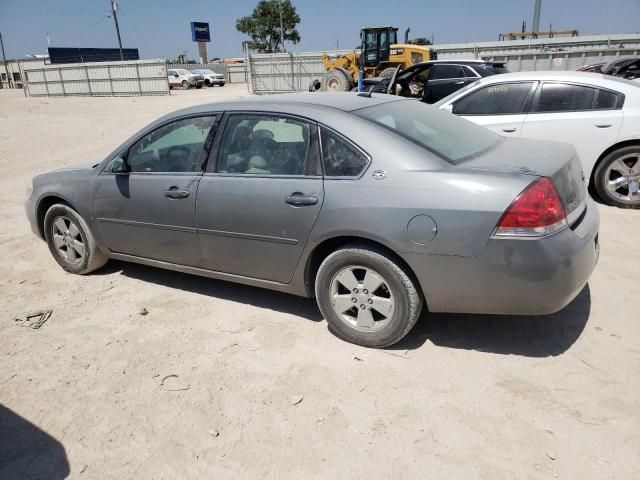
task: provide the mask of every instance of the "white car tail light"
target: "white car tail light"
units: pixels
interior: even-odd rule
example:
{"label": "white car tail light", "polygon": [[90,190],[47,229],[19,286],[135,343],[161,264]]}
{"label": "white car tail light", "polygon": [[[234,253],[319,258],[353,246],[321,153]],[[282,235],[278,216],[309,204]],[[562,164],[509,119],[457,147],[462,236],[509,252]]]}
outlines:
{"label": "white car tail light", "polygon": [[568,226],[564,206],[556,189],[549,177],[540,177],[521,192],[504,213],[494,232],[494,236],[501,237],[542,237],[556,232]]}

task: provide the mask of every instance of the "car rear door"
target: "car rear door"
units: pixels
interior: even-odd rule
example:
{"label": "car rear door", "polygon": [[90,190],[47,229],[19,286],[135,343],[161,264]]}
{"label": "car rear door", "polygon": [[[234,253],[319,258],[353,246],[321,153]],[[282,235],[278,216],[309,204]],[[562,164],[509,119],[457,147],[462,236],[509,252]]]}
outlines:
{"label": "car rear door", "polygon": [[585,168],[585,176],[589,177],[594,164],[603,151],[616,142],[624,117],[621,110],[624,97],[617,92],[586,85],[561,82],[543,82],[537,91],[530,110],[524,122],[522,136],[524,137],[572,143],[576,148]]}
{"label": "car rear door", "polygon": [[490,84],[471,91],[453,102],[451,108],[452,112],[504,136],[515,137],[521,136],[522,130],[528,107],[535,91],[536,82],[507,82]]}
{"label": "car rear door", "polygon": [[210,160],[199,186],[197,200],[198,232],[203,253],[205,268],[226,273],[284,283],[290,282],[308,238],[322,206],[324,191],[318,140],[317,126],[310,121],[286,115],[267,113],[235,112],[226,115],[222,134],[216,140],[215,157]]}
{"label": "car rear door", "polygon": [[431,66],[427,83],[425,87],[424,100],[427,103],[434,103],[463,87],[468,83],[466,75],[462,68],[458,65],[436,63]]}
{"label": "car rear door", "polygon": [[[117,157],[97,176],[94,186],[94,212],[104,243],[112,252],[185,265],[195,266],[202,262],[195,215],[197,187],[203,172],[201,168],[213,138],[217,117],[214,113],[180,118],[165,123],[145,134]],[[123,158],[130,171],[115,174],[112,167],[115,162],[122,163]]]}

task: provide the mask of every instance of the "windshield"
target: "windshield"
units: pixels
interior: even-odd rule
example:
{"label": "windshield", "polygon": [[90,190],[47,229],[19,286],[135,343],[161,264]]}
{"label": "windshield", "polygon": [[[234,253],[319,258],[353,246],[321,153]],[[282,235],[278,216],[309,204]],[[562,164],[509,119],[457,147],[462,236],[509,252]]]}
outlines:
{"label": "windshield", "polygon": [[493,147],[500,141],[501,137],[469,121],[459,118],[452,114],[414,100],[400,100],[402,101],[389,102],[357,110],[352,113],[387,128],[434,153],[454,164],[481,153]]}
{"label": "windshield", "polygon": [[201,69],[203,70],[199,70],[199,74],[200,73],[208,75],[215,74],[215,72],[209,69]]}
{"label": "windshield", "polygon": [[176,72],[181,75],[190,75],[192,74],[189,70],[183,69],[177,69]]}

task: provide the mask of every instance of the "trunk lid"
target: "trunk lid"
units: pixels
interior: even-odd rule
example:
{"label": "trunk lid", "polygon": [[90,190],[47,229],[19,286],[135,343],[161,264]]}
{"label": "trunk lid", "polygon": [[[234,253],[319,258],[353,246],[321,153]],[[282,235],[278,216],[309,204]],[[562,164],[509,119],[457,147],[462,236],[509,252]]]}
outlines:
{"label": "trunk lid", "polygon": [[587,189],[582,165],[574,147],[569,144],[526,139],[504,139],[497,146],[482,154],[461,162],[454,168],[468,171],[522,175],[529,175],[535,177],[545,176],[551,179],[563,202],[569,222],[581,213],[587,197]]}

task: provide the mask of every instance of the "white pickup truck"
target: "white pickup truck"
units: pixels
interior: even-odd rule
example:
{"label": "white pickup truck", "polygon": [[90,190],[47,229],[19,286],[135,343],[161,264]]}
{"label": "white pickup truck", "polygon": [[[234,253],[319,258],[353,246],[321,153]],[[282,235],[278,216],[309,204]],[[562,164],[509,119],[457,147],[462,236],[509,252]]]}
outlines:
{"label": "white pickup truck", "polygon": [[169,69],[167,72],[169,87],[180,87],[185,90],[192,87],[201,88],[205,82],[203,76],[192,72],[186,69]]}

